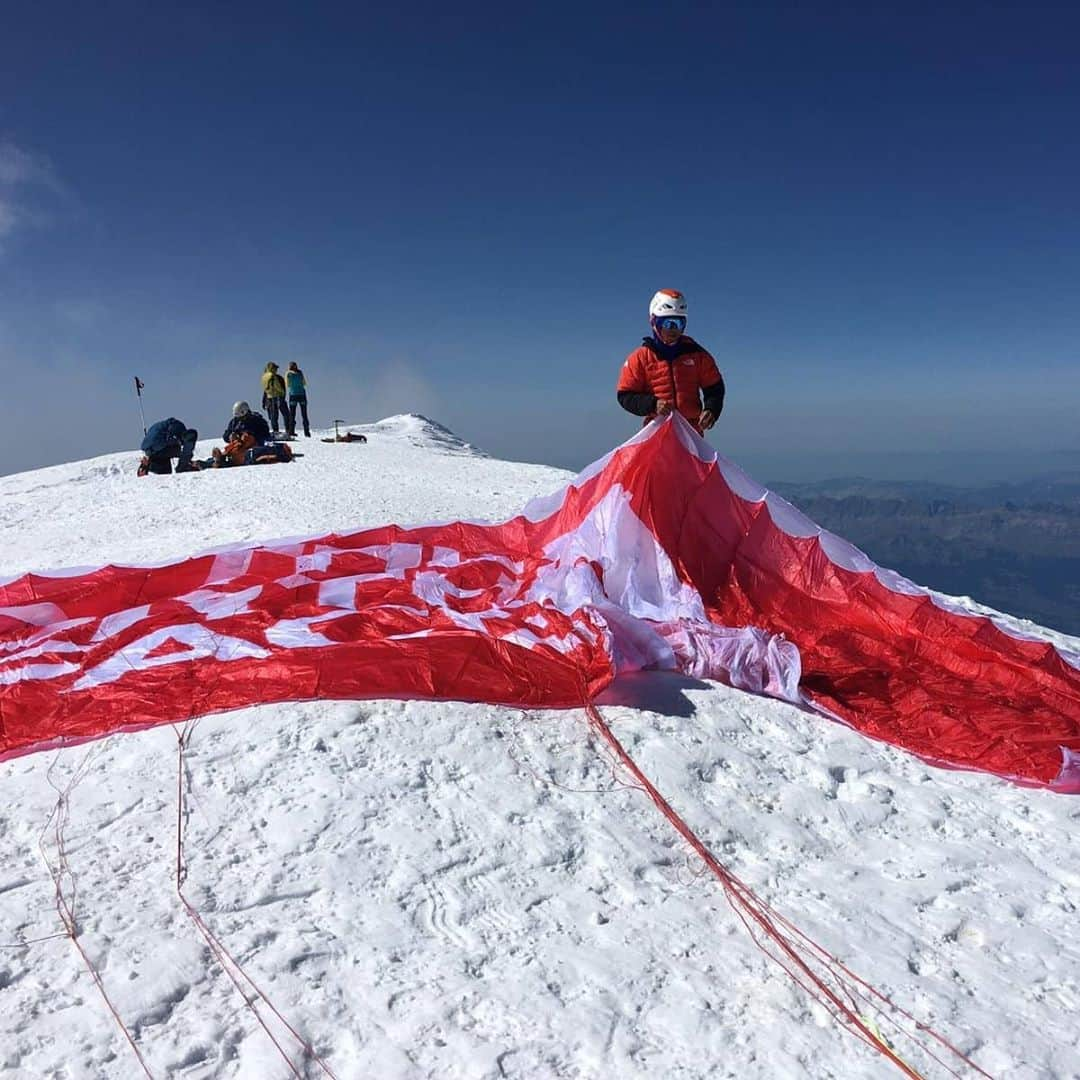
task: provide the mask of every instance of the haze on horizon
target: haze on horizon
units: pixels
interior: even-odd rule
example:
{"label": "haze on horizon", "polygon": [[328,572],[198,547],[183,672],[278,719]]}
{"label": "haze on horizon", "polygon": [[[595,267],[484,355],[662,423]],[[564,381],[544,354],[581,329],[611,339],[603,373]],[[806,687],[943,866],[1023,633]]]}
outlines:
{"label": "haze on horizon", "polygon": [[715,354],[728,386],[728,403],[712,443],[765,482],[843,475],[981,483],[1002,475],[1080,470],[1080,304],[1080,150],[1071,132],[1080,106],[1077,9],[1011,4],[977,12],[793,11],[775,4],[733,11],[688,7],[675,19],[644,5],[546,6],[542,13],[478,5],[464,13],[420,3],[396,10],[287,11],[240,3],[225,9],[44,4],[7,14],[0,54],[0,377],[8,394],[2,474],[136,446],[141,434],[132,376],[143,378],[148,421],[177,414],[209,437],[221,432],[234,399],[258,400],[258,377],[267,360],[297,360],[308,374],[314,424],[423,412],[496,456],[579,468],[635,432],[638,421],[619,409],[613,393],[620,363],[646,330],[646,302],[658,286],[688,293],[691,333]]}

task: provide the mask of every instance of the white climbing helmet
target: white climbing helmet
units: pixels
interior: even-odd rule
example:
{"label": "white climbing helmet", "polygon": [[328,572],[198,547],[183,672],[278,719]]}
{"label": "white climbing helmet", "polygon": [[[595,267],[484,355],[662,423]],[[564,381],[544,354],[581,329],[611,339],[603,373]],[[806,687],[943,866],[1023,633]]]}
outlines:
{"label": "white climbing helmet", "polygon": [[232,411],[233,417],[240,417],[249,414],[251,410],[249,404],[245,401],[240,400],[233,404]]}
{"label": "white climbing helmet", "polygon": [[672,289],[660,289],[653,297],[649,306],[650,319],[666,317],[687,317],[687,304],[684,295],[679,291]]}

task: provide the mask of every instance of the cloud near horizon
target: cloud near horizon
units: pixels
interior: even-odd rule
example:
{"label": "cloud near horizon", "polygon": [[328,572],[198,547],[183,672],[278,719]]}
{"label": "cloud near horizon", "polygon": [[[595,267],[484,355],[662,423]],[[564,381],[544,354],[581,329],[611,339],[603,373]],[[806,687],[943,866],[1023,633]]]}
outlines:
{"label": "cloud near horizon", "polygon": [[51,218],[40,206],[43,196],[63,196],[66,192],[51,163],[46,157],[26,150],[10,141],[2,141],[0,145],[0,242],[9,237],[19,228],[45,225]]}

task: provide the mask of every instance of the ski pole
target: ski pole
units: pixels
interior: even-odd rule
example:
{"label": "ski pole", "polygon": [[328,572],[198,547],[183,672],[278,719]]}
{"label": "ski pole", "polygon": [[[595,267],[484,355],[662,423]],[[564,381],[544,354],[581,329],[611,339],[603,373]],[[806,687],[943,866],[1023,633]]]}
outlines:
{"label": "ski pole", "polygon": [[138,401],[140,416],[143,428],[144,436],[147,432],[141,396],[141,391],[144,387],[144,383],[136,375],[134,379]]}

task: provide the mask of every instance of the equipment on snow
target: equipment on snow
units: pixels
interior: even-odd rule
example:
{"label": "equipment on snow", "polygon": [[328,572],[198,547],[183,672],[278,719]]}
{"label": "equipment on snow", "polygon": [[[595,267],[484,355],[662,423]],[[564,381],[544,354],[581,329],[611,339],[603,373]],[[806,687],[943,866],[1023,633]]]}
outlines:
{"label": "equipment on snow", "polygon": [[293,454],[290,446],[284,442],[276,442],[252,447],[247,450],[244,456],[244,465],[252,465],[286,462],[293,460]]}
{"label": "equipment on snow", "polygon": [[365,435],[351,432],[347,432],[343,435],[340,435],[333,438],[323,438],[319,441],[332,444],[337,443],[365,443],[368,441]]}
{"label": "equipment on snow", "polygon": [[349,431],[342,435],[339,429],[339,425],[345,422],[342,420],[334,420],[335,432],[334,438],[322,438],[321,441],[328,443],[350,443],[354,442],[365,443],[368,441],[365,435]]}

